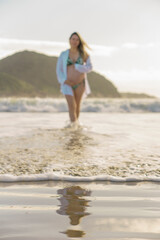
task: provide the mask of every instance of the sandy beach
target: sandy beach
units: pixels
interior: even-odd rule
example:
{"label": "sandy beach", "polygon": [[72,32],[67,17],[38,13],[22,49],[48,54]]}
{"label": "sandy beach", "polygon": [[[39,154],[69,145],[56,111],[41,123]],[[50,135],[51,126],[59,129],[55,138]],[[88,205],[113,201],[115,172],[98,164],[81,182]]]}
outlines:
{"label": "sandy beach", "polygon": [[63,129],[68,116],[68,112],[60,113],[2,112],[0,116],[1,129],[0,136],[0,240],[58,240],[73,239],[96,240],[147,240],[160,239],[160,169],[159,140],[160,136],[159,125],[160,115],[151,113],[111,113],[81,113],[81,120],[87,130],[68,132]]}
{"label": "sandy beach", "polygon": [[145,239],[160,239],[160,185],[155,183],[115,183],[104,182],[80,183],[46,181],[46,182],[9,183],[0,183],[0,239],[7,240],[39,240],[43,239],[47,240],[72,239],[83,239],[88,240],[93,239],[97,240],[116,239],[132,239],[136,240]]}

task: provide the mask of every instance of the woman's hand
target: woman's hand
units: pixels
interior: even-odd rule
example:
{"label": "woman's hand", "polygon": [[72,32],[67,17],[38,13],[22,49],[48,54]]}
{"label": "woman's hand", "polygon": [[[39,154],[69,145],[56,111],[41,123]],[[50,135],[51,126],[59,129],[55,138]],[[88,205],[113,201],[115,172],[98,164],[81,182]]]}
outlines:
{"label": "woman's hand", "polygon": [[[84,80],[80,79],[75,79],[74,81],[69,79],[67,79],[67,81],[66,79],[64,83],[70,85],[68,86],[73,86],[78,84],[82,82]],[[84,76],[83,75],[83,77],[84,77]]]}
{"label": "woman's hand", "polygon": [[75,85],[75,81],[74,83],[72,80],[66,79],[68,80],[65,80],[64,84],[68,84],[67,85],[71,86]]}

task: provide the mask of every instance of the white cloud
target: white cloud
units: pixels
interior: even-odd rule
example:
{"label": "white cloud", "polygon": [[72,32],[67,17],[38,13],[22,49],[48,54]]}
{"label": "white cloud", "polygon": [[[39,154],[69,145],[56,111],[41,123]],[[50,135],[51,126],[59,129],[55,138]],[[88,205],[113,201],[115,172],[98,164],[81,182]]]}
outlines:
{"label": "white cloud", "polygon": [[122,43],[122,48],[137,48],[138,46],[138,44],[136,43],[124,43],[123,45]]}
{"label": "white cloud", "polygon": [[96,45],[90,45],[93,49],[92,55],[95,56],[109,56],[114,52],[118,50],[118,48],[114,46],[110,46]]}
{"label": "white cloud", "polygon": [[160,46],[160,45],[159,41],[158,43],[151,42],[143,44],[140,44],[132,42],[133,43],[130,42],[122,44],[122,46],[120,47],[125,48],[131,49],[142,48],[152,48],[158,46]]}
{"label": "white cloud", "polygon": [[0,55],[0,59],[6,56],[14,53],[18,51],[27,50],[32,50],[37,51],[43,53],[45,53],[49,55],[53,55],[58,56],[61,50],[66,48],[70,45],[66,44],[68,43],[62,42],[44,41],[30,40],[9,39],[3,38],[0,38],[0,50],[1,48]]}
{"label": "white cloud", "polygon": [[[4,38],[0,38],[0,50],[1,48],[0,54],[0,58],[4,58],[3,57],[18,51],[24,50],[25,49],[38,51],[42,53],[45,53],[49,55],[53,55],[58,56],[62,50],[63,50],[69,47],[69,43],[65,42],[46,41],[28,40],[10,39]],[[89,46],[92,48],[92,51],[88,50],[89,53],[93,56],[109,56],[114,52],[118,50],[118,48],[113,46],[107,46],[90,44]]]}
{"label": "white cloud", "polygon": [[[49,55],[53,55],[57,56],[61,53],[60,52],[69,47],[69,43],[67,42],[46,41],[30,40],[11,39],[7,38],[0,38],[0,59],[6,56],[14,53],[18,51],[25,50],[25,49],[38,51],[42,53],[45,53]],[[118,53],[121,49],[127,49],[146,48],[159,47],[160,43],[154,44],[155,43],[142,44],[130,43],[126,43],[121,46],[122,47],[101,45],[89,44],[89,45],[92,49],[92,51],[88,50],[89,53],[93,56],[108,57],[114,54],[114,53]]]}

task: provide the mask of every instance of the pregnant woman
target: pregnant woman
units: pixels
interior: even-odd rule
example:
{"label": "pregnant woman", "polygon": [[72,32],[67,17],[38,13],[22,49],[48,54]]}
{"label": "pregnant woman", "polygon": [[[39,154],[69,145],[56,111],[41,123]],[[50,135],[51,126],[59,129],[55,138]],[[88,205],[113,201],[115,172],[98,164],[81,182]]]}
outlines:
{"label": "pregnant woman", "polygon": [[70,48],[64,51],[62,51],[58,59],[56,68],[57,78],[61,86],[61,92],[64,94],[67,101],[69,112],[70,119],[70,123],[67,127],[73,127],[78,126],[78,121],[80,109],[81,100],[83,96],[85,97],[90,93],[90,89],[87,78],[87,73],[91,71],[92,69],[92,65],[90,57],[86,51],[85,48],[91,49],[87,44],[82,38],[79,33],[75,32],[73,33],[72,33],[69,39]]}

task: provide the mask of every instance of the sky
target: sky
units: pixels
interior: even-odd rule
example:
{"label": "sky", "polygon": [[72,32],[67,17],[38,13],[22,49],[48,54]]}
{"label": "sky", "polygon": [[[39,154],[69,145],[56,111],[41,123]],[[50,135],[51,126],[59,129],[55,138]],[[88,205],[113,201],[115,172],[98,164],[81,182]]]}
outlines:
{"label": "sky", "polygon": [[76,31],[80,33],[83,38],[93,50],[87,50],[91,57],[93,65],[93,70],[103,75],[113,82],[120,92],[143,92],[160,97],[160,33],[159,29],[160,17],[160,0],[0,0],[0,59],[19,51],[26,49],[44,53],[48,55],[58,56],[61,52],[69,47],[68,39],[72,32]]}

